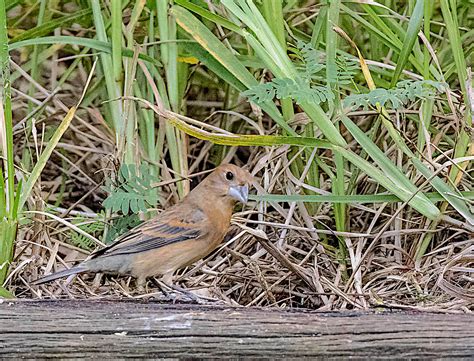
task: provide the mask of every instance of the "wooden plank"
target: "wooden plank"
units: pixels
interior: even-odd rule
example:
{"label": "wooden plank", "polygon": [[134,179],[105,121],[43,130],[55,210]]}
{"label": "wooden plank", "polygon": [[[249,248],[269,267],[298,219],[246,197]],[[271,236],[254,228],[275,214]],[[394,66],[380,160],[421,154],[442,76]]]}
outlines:
{"label": "wooden plank", "polygon": [[325,357],[431,358],[474,358],[474,316],[461,314],[433,314],[409,312],[330,312],[326,313],[188,305],[169,305],[156,303],[68,300],[64,301],[4,301],[0,306],[0,357],[30,358],[35,357],[81,358],[88,357],[158,357],[162,358],[255,357],[279,358],[306,357]]}

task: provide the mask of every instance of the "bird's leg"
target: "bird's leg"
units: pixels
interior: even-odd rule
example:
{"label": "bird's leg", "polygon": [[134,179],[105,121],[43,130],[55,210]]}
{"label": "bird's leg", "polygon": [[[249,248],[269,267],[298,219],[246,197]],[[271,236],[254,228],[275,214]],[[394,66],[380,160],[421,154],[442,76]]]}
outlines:
{"label": "bird's leg", "polygon": [[92,286],[93,290],[99,290],[103,276],[103,274],[101,273],[97,273],[94,278]]}
{"label": "bird's leg", "polygon": [[[161,283],[168,287],[168,288],[178,292],[183,295],[189,298],[192,302],[199,303],[200,303],[200,301],[198,297],[191,292],[188,291],[173,284],[173,275],[174,271],[167,273],[163,275],[161,279]],[[176,300],[175,298],[174,303]]]}
{"label": "bird's leg", "polygon": [[152,282],[153,282],[162,293],[163,295],[166,299],[170,299],[169,293],[165,288],[163,283],[159,281],[154,277],[151,277]]}
{"label": "bird's leg", "polygon": [[[198,295],[194,293],[176,285],[172,283],[173,276],[173,272],[165,274],[160,280],[153,277],[150,279],[156,284],[163,294],[168,302],[176,303],[179,302],[184,303],[188,303],[205,304],[211,301],[215,302],[217,300]],[[137,278],[137,286],[141,280],[144,281],[145,279]]]}
{"label": "bird's leg", "polygon": [[145,293],[146,289],[145,290],[146,282],[146,277],[138,277],[136,283],[138,292],[141,293]]}
{"label": "bird's leg", "polygon": [[61,282],[59,283],[59,287],[61,288],[63,292],[67,294],[70,299],[74,299],[74,296],[69,289],[68,285],[69,285],[70,282],[66,281],[65,283]]}
{"label": "bird's leg", "polygon": [[77,275],[75,274],[68,276],[64,284],[66,287],[69,286]]}
{"label": "bird's leg", "polygon": [[[173,284],[172,280],[173,272],[171,272],[166,274],[162,277],[161,281],[156,281],[160,283],[161,283],[170,289],[176,291],[190,300],[195,303],[200,304],[208,303],[210,301],[216,301],[215,299],[209,298],[199,295],[196,294],[191,291],[185,289],[176,285],[177,284]],[[176,299],[172,301],[176,303]],[[163,287],[160,288],[163,290]]]}
{"label": "bird's leg", "polygon": [[[190,302],[200,304],[204,301],[198,296],[189,291],[177,286],[172,284],[168,284],[161,280],[157,280],[157,283],[160,284],[160,288],[167,298],[174,303],[181,301],[182,302],[188,303]],[[178,293],[172,292],[165,292],[165,288],[172,290]]]}

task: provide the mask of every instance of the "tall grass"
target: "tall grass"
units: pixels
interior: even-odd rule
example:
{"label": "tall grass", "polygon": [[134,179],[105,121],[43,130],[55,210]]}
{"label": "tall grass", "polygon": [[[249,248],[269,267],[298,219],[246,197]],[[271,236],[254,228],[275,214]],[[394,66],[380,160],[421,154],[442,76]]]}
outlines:
{"label": "tall grass", "polygon": [[2,170],[0,173],[0,233],[1,237],[0,242],[0,295],[7,294],[3,287],[4,282],[8,273],[9,265],[13,256],[13,243],[15,239],[17,227],[18,201],[18,193],[15,188],[13,145],[11,91],[8,47],[7,26],[6,9],[4,1],[0,1],[0,6],[0,107],[1,111],[0,116],[0,128],[2,159]]}
{"label": "tall grass", "polygon": [[[330,225],[313,223],[318,230],[333,226],[338,237],[322,236],[323,244],[336,248],[335,255],[344,279],[357,278],[357,292],[361,293],[364,241],[355,253],[351,238],[340,235],[353,231],[354,204],[369,202],[379,207],[375,215],[390,214],[383,225],[401,231],[413,215],[420,216],[425,230],[414,242],[413,249],[404,249],[420,263],[432,244],[440,223],[472,230],[474,226],[472,210],[472,136],[472,96],[468,90],[468,64],[472,64],[472,16],[465,2],[440,0],[439,4],[424,0],[405,2],[332,2],[226,0],[214,2],[180,0],[148,2],[143,0],[134,2],[89,0],[77,2],[73,13],[64,12],[65,3],[58,1],[54,10],[43,0],[36,9],[29,1],[0,2],[0,26],[10,32],[3,31],[0,39],[2,68],[2,139],[3,171],[0,180],[0,213],[5,236],[0,242],[0,264],[8,265],[11,260],[16,228],[24,210],[33,207],[30,197],[50,156],[79,110],[73,106],[40,154],[23,155],[34,162],[25,169],[15,169],[8,55],[26,51],[27,60],[22,66],[34,82],[41,83],[41,64],[55,54],[72,55],[73,59],[61,79],[58,89],[81,70],[92,72],[92,57],[98,56],[100,67],[91,75],[92,83],[84,98],[84,109],[98,109],[115,146],[114,157],[117,165],[145,165],[147,174],[158,184],[151,198],[165,204],[163,183],[178,181],[169,193],[176,201],[190,190],[189,174],[203,167],[200,162],[218,161],[233,153],[230,148],[221,148],[218,157],[211,151],[201,156],[195,147],[199,139],[219,145],[245,147],[250,152],[258,147],[291,147],[286,157],[292,177],[299,181],[301,194],[264,195],[256,198],[278,208],[277,203],[289,202],[291,210],[303,201],[306,224],[317,218],[324,202],[331,202]],[[396,89],[400,81],[422,79],[444,85],[443,92],[425,98],[413,91],[407,103],[395,110],[381,95],[386,89]],[[222,111],[242,111],[255,124],[235,119],[227,112],[217,123],[211,111],[197,116],[189,111],[188,97],[200,102],[223,101]],[[274,81],[289,84],[281,93],[256,102],[252,112],[243,106],[246,98],[235,95],[271,86]],[[310,79],[303,79],[304,59],[300,44],[309,44],[313,50],[309,65],[322,70],[311,74]],[[346,106],[348,97],[366,93],[368,109],[352,109]],[[435,127],[447,113],[455,118],[457,132],[447,133]],[[127,209],[138,209],[140,194],[128,184]],[[33,119],[29,116],[24,135],[35,142]],[[28,101],[28,114],[41,114],[44,107]],[[314,101],[316,89],[324,89],[327,101]],[[112,180],[120,179],[118,166],[106,172]],[[343,59],[357,68],[355,75],[344,69]],[[8,269],[5,265],[0,272],[0,286],[5,282]],[[303,83],[308,85],[310,95],[299,96]],[[30,86],[28,95],[34,99],[36,87]],[[398,237],[395,243],[400,255],[401,241]],[[104,220],[108,221],[112,214],[110,207]],[[286,224],[293,222],[289,211]],[[181,116],[200,119],[200,123]],[[284,241],[276,243],[283,250]]]}

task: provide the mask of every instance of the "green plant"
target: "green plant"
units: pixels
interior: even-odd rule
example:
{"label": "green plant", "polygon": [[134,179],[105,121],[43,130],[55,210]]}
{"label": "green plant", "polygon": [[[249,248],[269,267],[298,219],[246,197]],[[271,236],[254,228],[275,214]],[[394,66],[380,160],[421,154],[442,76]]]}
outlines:
{"label": "green plant", "polygon": [[[327,76],[332,77],[330,81],[343,85],[353,82],[353,78],[360,69],[358,65],[354,60],[342,55],[337,59],[337,72],[333,74],[322,75],[323,69],[327,74],[326,67],[326,63],[321,61],[321,52],[315,50],[310,43],[305,43],[300,40],[297,44],[295,51],[302,61],[298,68],[298,75],[294,79],[290,78],[277,78],[259,85],[251,87],[242,93],[242,95],[248,97],[249,100],[261,106],[265,103],[276,99],[290,99],[295,101],[299,105],[307,103],[319,104],[334,100],[334,94],[328,87],[326,80]],[[314,78],[319,79],[319,83],[314,81]]]}
{"label": "green plant", "polygon": [[[92,234],[103,233],[105,226],[105,213],[101,213],[102,219],[92,220],[81,217],[78,217],[73,220],[72,223],[84,232],[88,234]],[[94,241],[84,235],[73,230],[70,230],[69,233],[70,239],[72,244],[78,247],[87,251],[91,251],[95,249],[96,245]]]}
{"label": "green plant", "polygon": [[19,198],[21,190],[21,183],[15,186],[15,173],[13,157],[13,147],[12,114],[9,61],[8,47],[7,24],[5,2],[2,0],[0,3],[0,123],[2,162],[0,177],[0,287],[0,294],[8,294],[3,285],[6,278],[11,260],[13,256],[13,245],[16,235],[18,220]]}
{"label": "green plant", "polygon": [[0,0],[0,108],[0,131],[3,135],[1,143],[3,163],[0,179],[0,233],[2,237],[0,241],[0,292],[3,294],[8,293],[2,288],[8,274],[9,266],[13,256],[13,250],[19,218],[27,200],[31,194],[34,186],[58,142],[69,126],[75,114],[77,106],[71,107],[65,117],[53,133],[48,143],[38,157],[29,175],[20,175],[20,180],[15,185],[15,170],[13,150],[13,127],[11,101],[9,58],[10,60],[7,30],[7,21],[5,1]]}
{"label": "green plant", "polygon": [[[309,236],[293,244],[290,227],[277,232],[279,250],[303,268],[311,263],[313,241],[326,250],[322,288],[328,291],[326,281],[346,294],[343,302],[359,302],[370,271],[390,270],[413,264],[424,272],[444,264],[437,256],[445,246],[456,251],[463,248],[454,241],[472,228],[472,171],[473,147],[470,134],[472,126],[472,77],[467,70],[473,58],[470,2],[453,0],[396,2],[346,1],[175,0],[131,2],[94,0],[74,1],[4,1],[3,12],[11,10],[2,20],[9,32],[2,32],[2,42],[14,56],[12,71],[9,75],[6,48],[2,47],[3,92],[2,165],[0,208],[6,237],[12,241],[1,243],[2,273],[10,262],[18,220],[36,214],[49,217],[72,230],[57,235],[48,222],[40,225],[62,240],[89,250],[100,239],[106,244],[147,216],[144,212],[157,206],[158,200],[172,203],[189,191],[188,173],[204,171],[225,159],[258,164],[263,185],[273,194],[258,195],[258,227],[268,231],[267,221],[286,224]],[[89,73],[91,84],[78,111],[74,106],[60,124],[55,117],[71,108],[63,100],[78,93],[78,84]],[[97,159],[110,152],[117,167],[107,172],[113,180],[102,189],[97,171],[105,168]],[[12,82],[15,111],[11,120],[8,84]],[[58,218],[66,210],[77,213],[71,222]],[[59,167],[46,161],[51,155],[61,157]],[[282,298],[296,306],[295,294],[290,292]],[[245,287],[248,294],[259,294],[258,286]],[[71,121],[74,130],[59,140]],[[48,254],[44,247],[33,247],[35,253]],[[384,288],[391,291],[402,287],[400,283]],[[424,226],[414,231],[412,221]],[[251,245],[243,254],[253,256]],[[325,273],[334,266],[334,274]]]}
{"label": "green plant", "polygon": [[140,217],[136,214],[130,214],[130,215],[118,217],[114,219],[110,222],[109,229],[104,240],[104,244],[108,244],[112,242],[121,235],[127,231],[133,228],[141,223]]}
{"label": "green plant", "polygon": [[157,177],[153,175],[151,167],[145,163],[141,163],[138,167],[134,164],[122,164],[119,170],[118,175],[117,184],[109,184],[102,188],[109,193],[103,204],[105,208],[115,212],[121,211],[123,215],[128,215],[130,211],[135,214],[141,212],[145,212],[150,208],[155,207],[158,201],[158,196],[155,189],[151,185],[157,181]]}
{"label": "green plant", "polygon": [[356,109],[360,107],[366,109],[370,107],[375,108],[378,106],[395,109],[399,109],[404,106],[419,99],[426,100],[433,97],[435,95],[435,91],[440,92],[445,91],[445,85],[441,83],[428,80],[420,81],[413,81],[407,80],[398,83],[396,87],[391,89],[387,89],[379,88],[372,90],[368,93],[362,94],[352,94],[346,97],[343,101],[344,106],[352,109]]}
{"label": "green plant", "polygon": [[[222,1],[226,8],[245,23],[253,33],[241,29],[240,33],[277,78],[288,78],[296,82],[298,75],[297,70],[281,47],[252,1]],[[371,156],[382,172],[372,173],[377,175],[378,181],[429,218],[436,219],[440,216],[440,212],[435,205],[424,197],[407,177],[382,153],[376,151],[377,147],[366,138],[367,144],[364,148]],[[346,142],[319,104],[307,100],[299,105],[327,139],[336,147],[337,151],[356,166],[359,167],[366,163],[361,157],[354,153],[345,149]],[[207,32],[191,14],[182,8],[176,6],[173,10],[180,25],[193,36],[196,40],[219,60],[224,61],[226,66],[230,68],[230,60],[224,59],[221,53],[226,51],[220,49],[213,34]],[[257,40],[252,34],[259,34],[260,36]],[[234,74],[239,77],[239,72]]]}

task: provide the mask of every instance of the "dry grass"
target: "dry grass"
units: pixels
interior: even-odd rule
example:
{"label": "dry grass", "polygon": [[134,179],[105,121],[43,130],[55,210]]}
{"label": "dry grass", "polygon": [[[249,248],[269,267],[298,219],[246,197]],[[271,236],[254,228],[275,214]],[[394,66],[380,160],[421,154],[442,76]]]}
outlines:
{"label": "dry grass", "polygon": [[[402,203],[350,204],[347,211],[349,232],[336,232],[333,207],[326,203],[279,203],[252,201],[234,215],[232,229],[222,246],[205,259],[177,273],[176,282],[183,287],[226,302],[243,306],[304,307],[324,310],[366,308],[381,306],[470,313],[474,308],[474,235],[462,226],[455,211],[448,207],[445,213],[454,217],[452,223],[439,223],[434,230],[424,217]],[[100,298],[127,297],[139,299],[160,294],[154,282],[149,282],[145,294],[137,292],[131,278],[80,276],[67,287],[62,281],[38,287],[30,287],[30,282],[39,276],[61,269],[87,257],[94,245],[88,250],[71,243],[72,226],[81,227],[103,217],[104,179],[117,173],[115,134],[103,119],[104,104],[87,99],[53,153],[36,187],[30,208],[36,210],[19,227],[11,273],[5,285],[19,298]],[[62,85],[56,86],[75,58],[61,52],[59,44],[55,54],[44,63],[40,81],[33,80],[22,68],[24,61],[20,52],[13,53],[12,69],[17,77],[12,87],[16,165],[26,146],[32,149],[33,159],[44,146],[51,132],[63,118],[67,109],[79,100],[89,75],[87,68],[80,64]],[[217,159],[247,167],[258,180],[254,188],[255,194],[329,194],[332,189],[331,179],[325,174],[320,174],[320,189],[304,182],[316,150],[311,154],[300,175],[295,177],[292,167],[303,150],[288,146],[274,147],[222,147],[186,136],[189,176],[194,186],[215,165]],[[241,134],[276,134],[278,130],[274,122],[254,109],[242,99],[228,112],[226,93],[215,84],[208,87],[190,81],[184,101],[188,115],[197,120]],[[459,90],[453,90],[449,114],[441,105],[434,108],[432,126],[439,132],[432,135],[426,156],[437,167],[454,157],[453,146],[442,137],[459,132],[459,113],[464,112]],[[159,209],[168,207],[178,200],[177,185],[183,178],[171,169],[167,146],[159,165],[162,180]],[[419,103],[389,114],[409,146],[416,143],[418,129],[405,117],[419,113]],[[402,165],[404,157],[382,128],[374,141],[395,165]],[[361,172],[356,179],[356,194],[372,194],[384,191],[371,179]],[[363,130],[372,127],[378,113],[374,111],[359,111],[348,114]],[[434,235],[428,251],[419,261],[415,261],[415,253],[426,233]],[[27,138],[22,126],[31,112],[43,108]],[[458,186],[459,190],[472,190],[472,162]],[[291,126],[300,131],[309,121],[304,113],[296,106],[298,113]],[[317,149],[318,157],[334,170],[332,152]],[[197,64],[191,74],[207,78],[207,69]],[[68,29],[63,33],[84,34],[86,29]],[[338,241],[346,244],[347,256],[338,249]],[[357,152],[362,151],[355,141],[348,145]],[[420,176],[415,182],[417,186],[426,185]],[[345,139],[352,140],[350,133],[341,131]],[[96,231],[91,236],[99,237],[102,231]],[[160,119],[161,130],[165,119]],[[48,215],[55,214],[61,221]],[[107,215],[108,223],[114,216]]]}
{"label": "dry grass", "polygon": [[[252,202],[233,217],[234,226],[225,243],[210,256],[193,266],[179,272],[176,278],[178,284],[190,289],[206,289],[206,294],[233,304],[249,306],[300,307],[327,309],[364,308],[374,306],[409,307],[434,310],[468,311],[473,307],[471,271],[474,263],[473,239],[465,230],[441,224],[434,232],[425,228],[423,218],[408,209],[393,217],[400,204],[351,205],[350,232],[338,233],[334,229],[331,207],[326,204],[311,204],[317,208],[316,216],[310,216],[306,205],[301,203],[279,204]],[[99,109],[90,106],[79,111],[71,127],[56,150],[41,179],[42,194],[37,194],[37,209],[41,211],[54,204],[59,217],[71,222],[79,216],[92,221],[100,210],[105,194],[100,187],[106,175],[110,173],[114,150],[111,133],[104,124]],[[128,278],[105,277],[94,281],[92,276],[82,276],[71,285],[62,288],[59,282],[33,289],[28,283],[41,274],[71,265],[77,260],[85,258],[89,252],[70,244],[70,228],[42,214],[35,214],[31,221],[19,229],[15,258],[9,282],[18,297],[41,298],[60,298],[145,297],[135,291],[133,281]],[[327,181],[320,189],[312,189],[291,173],[290,165],[296,158],[287,147],[238,148],[227,150],[226,161],[247,166],[259,181],[256,194],[296,194],[305,188],[324,194],[331,188]],[[39,103],[47,99],[46,112],[36,123],[36,135],[33,147],[41,147],[46,131],[60,120],[68,103],[79,96],[86,74],[79,71],[75,78],[63,87],[61,94],[50,98],[50,94],[38,85],[34,97]],[[194,174],[213,167],[209,143],[189,138],[189,167]],[[198,117],[220,110],[220,99],[202,101],[189,92],[190,112]],[[31,79],[21,78],[15,84],[14,113],[18,125],[26,114],[27,98],[21,88]],[[433,232],[436,240],[433,247],[418,265],[414,260],[415,246],[425,232]],[[345,265],[338,262],[337,249],[331,245],[336,237],[343,239],[350,253]],[[164,208],[177,200],[175,182],[162,189]],[[377,186],[365,176],[358,179],[361,194],[373,191]],[[449,116],[438,117],[438,127],[448,133],[454,125]],[[51,63],[51,75],[60,76],[61,62]],[[17,148],[25,147],[23,134],[18,130],[15,139]],[[160,294],[153,283],[148,284],[147,295]],[[215,113],[208,119],[212,124],[219,125],[220,113]],[[236,111],[249,114],[248,105],[242,103]],[[373,115],[357,114],[360,124]],[[266,119],[261,119],[260,129],[267,129]],[[169,180],[176,178],[167,168],[162,174],[169,174]],[[385,148],[395,161],[397,153]],[[409,139],[413,132],[407,129],[404,135]],[[357,271],[351,275],[348,269]]]}

